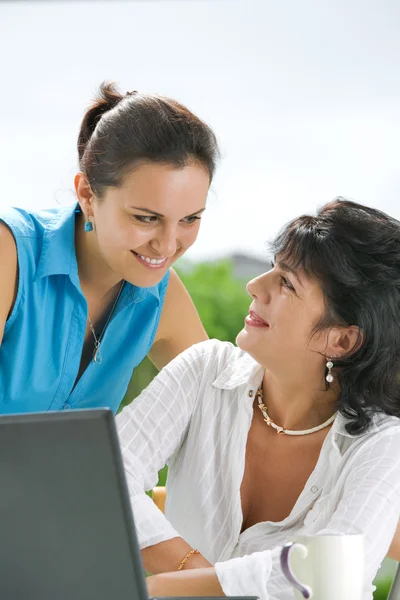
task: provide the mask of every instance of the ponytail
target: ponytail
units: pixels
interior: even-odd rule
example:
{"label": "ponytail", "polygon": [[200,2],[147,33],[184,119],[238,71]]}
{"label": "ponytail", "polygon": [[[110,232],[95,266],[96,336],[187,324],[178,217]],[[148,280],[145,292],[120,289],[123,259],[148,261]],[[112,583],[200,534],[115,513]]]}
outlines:
{"label": "ponytail", "polygon": [[123,97],[118,91],[113,83],[109,83],[103,82],[100,86],[98,93],[93,103],[86,112],[82,121],[77,144],[79,161],[81,161],[89,141],[99,121],[104,114],[114,108],[123,98]]}

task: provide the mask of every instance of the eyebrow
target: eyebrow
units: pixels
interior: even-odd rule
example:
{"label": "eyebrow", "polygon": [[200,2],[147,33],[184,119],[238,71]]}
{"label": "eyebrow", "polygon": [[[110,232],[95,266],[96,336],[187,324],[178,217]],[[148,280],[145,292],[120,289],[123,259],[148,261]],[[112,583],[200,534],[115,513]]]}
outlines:
{"label": "eyebrow", "polygon": [[[155,216],[159,217],[164,218],[164,215],[161,214],[151,210],[147,208],[142,207],[130,206],[129,208],[142,211]],[[187,215],[184,218],[195,216],[205,211],[205,207],[189,215]]]}
{"label": "eyebrow", "polygon": [[304,287],[303,284],[300,279],[295,270],[286,263],[284,262],[277,261],[279,268],[280,268],[285,271],[288,272],[292,273],[302,287]]}

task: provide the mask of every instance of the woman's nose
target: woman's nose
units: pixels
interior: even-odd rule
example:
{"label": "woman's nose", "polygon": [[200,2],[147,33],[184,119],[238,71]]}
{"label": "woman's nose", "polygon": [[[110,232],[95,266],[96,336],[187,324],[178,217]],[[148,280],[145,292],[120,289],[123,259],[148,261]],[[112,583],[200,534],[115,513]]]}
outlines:
{"label": "woman's nose", "polygon": [[150,244],[152,248],[158,252],[160,256],[165,257],[172,257],[176,252],[178,247],[177,234],[176,228],[172,227],[160,231],[159,235],[152,240]]}
{"label": "woman's nose", "polygon": [[252,279],[247,283],[246,288],[247,293],[252,297],[254,298],[258,297],[256,295],[256,279]]}
{"label": "woman's nose", "polygon": [[260,299],[263,301],[267,301],[269,296],[269,292],[268,277],[270,272],[267,272],[249,281],[246,286],[246,289],[250,296],[256,299]]}

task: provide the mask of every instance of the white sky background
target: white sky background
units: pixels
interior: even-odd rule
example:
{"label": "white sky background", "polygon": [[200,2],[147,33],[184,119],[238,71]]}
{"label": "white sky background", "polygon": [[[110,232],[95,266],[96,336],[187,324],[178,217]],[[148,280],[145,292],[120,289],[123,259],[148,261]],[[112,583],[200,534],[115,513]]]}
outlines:
{"label": "white sky background", "polygon": [[73,201],[72,183],[77,164],[75,145],[81,118],[101,80],[115,80],[123,91],[135,89],[168,95],[184,103],[212,126],[218,136],[223,155],[197,242],[186,256],[197,260],[239,251],[264,257],[266,240],[274,236],[288,219],[315,208],[340,194],[386,211],[400,219],[400,3],[396,0],[169,0],[52,2],[0,2],[0,208],[12,204],[35,209]]}

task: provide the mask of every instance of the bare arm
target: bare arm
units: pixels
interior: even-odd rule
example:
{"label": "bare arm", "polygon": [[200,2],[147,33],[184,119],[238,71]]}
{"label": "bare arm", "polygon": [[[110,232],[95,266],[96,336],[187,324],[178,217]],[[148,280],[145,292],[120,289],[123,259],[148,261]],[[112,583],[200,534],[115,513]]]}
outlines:
{"label": "bare arm", "polygon": [[[192,548],[182,537],[177,537],[143,549],[141,552],[144,566],[147,571],[153,574],[177,571],[180,564],[186,555]],[[213,566],[200,554],[193,554],[188,560],[184,567],[185,570],[202,568]]]}
{"label": "bare arm", "polygon": [[147,578],[146,580],[149,596],[153,597],[162,596],[166,597],[171,596],[184,596],[188,597],[193,596],[225,596],[214,569],[212,568],[202,568],[199,570],[182,571],[174,573],[165,573]]}
{"label": "bare arm", "polygon": [[0,300],[0,345],[3,338],[4,330],[7,319],[11,311],[16,297],[18,281],[18,274],[17,253],[15,241],[11,232],[5,224],[0,221],[0,279],[1,283]]}
{"label": "bare arm", "polygon": [[149,357],[155,366],[159,369],[163,368],[167,364],[180,353],[194,344],[206,340],[208,337],[202,324],[196,309],[190,296],[176,272],[171,268],[170,276],[163,309],[158,329],[154,343],[149,353]]}

